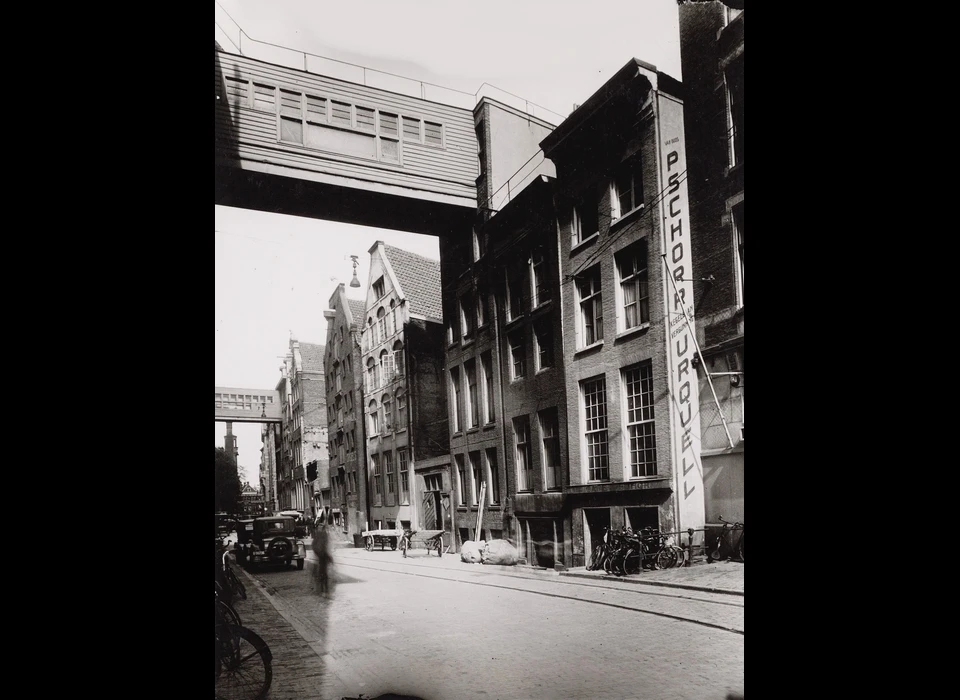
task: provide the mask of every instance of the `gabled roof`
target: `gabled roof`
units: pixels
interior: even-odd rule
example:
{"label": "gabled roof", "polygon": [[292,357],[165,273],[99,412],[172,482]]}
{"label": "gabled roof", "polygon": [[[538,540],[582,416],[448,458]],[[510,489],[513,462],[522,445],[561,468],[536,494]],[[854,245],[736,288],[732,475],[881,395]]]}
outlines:
{"label": "gabled roof", "polygon": [[348,299],[347,300],[349,308],[353,321],[359,328],[363,328],[364,323],[365,305],[364,300]]}
{"label": "gabled roof", "polygon": [[440,262],[391,246],[384,244],[383,250],[397,278],[411,314],[442,320],[441,285],[441,271]]}
{"label": "gabled roof", "polygon": [[308,343],[300,343],[300,351],[303,364],[303,370],[324,372],[324,345]]}

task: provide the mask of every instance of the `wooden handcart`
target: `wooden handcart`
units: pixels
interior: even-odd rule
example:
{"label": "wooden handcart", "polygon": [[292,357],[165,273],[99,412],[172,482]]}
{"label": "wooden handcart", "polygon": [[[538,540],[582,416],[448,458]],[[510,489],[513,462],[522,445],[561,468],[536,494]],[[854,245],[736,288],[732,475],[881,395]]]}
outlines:
{"label": "wooden handcart", "polygon": [[406,530],[403,535],[399,544],[403,557],[406,557],[409,549],[415,548],[415,545],[422,545],[422,548],[427,550],[428,557],[431,550],[436,552],[438,556],[442,556],[443,552],[443,543],[442,539],[444,532],[443,530]]}
{"label": "wooden handcart", "polygon": [[399,542],[403,536],[403,531],[392,529],[380,529],[376,530],[363,531],[361,535],[363,539],[366,551],[371,551],[376,546],[380,546],[382,552],[388,545],[392,550],[396,550]]}

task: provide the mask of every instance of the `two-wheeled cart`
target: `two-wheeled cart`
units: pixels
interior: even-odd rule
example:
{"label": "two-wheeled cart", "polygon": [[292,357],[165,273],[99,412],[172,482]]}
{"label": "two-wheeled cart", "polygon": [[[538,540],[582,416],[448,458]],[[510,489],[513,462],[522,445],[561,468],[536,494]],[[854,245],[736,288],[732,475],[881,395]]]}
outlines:
{"label": "two-wheeled cart", "polygon": [[427,550],[428,557],[431,550],[436,552],[438,556],[442,556],[443,552],[443,544],[442,537],[445,531],[441,530],[406,530],[403,535],[399,544],[403,557],[406,557],[409,549],[415,548],[415,545],[422,545],[422,548]]}
{"label": "two-wheeled cart", "polygon": [[376,546],[380,546],[382,552],[388,545],[392,550],[396,550],[399,542],[403,536],[403,532],[395,529],[380,529],[364,531],[360,534],[364,542],[364,546],[367,551],[371,551]]}

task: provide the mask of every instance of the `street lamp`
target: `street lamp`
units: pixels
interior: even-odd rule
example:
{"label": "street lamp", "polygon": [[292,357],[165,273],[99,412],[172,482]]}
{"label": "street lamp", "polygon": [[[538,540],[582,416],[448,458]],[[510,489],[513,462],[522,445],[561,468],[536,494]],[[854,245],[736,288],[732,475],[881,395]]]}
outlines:
{"label": "street lamp", "polygon": [[353,277],[349,285],[354,288],[362,287],[357,275],[358,256],[354,255],[350,255],[353,262]]}

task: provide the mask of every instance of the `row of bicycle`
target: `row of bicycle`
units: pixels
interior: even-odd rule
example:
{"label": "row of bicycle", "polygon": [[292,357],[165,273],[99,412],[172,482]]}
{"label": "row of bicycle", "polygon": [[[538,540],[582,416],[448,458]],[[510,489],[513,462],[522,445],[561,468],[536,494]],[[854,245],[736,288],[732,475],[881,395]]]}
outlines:
{"label": "row of bicycle", "polygon": [[215,628],[216,652],[216,700],[263,700],[269,691],[272,681],[272,654],[266,642],[250,629],[244,626],[235,605],[238,600],[246,600],[247,596],[245,587],[231,567],[231,558],[229,553],[218,541],[215,586],[216,623]]}
{"label": "row of bicycle", "polygon": [[653,569],[664,569],[681,566],[686,562],[686,551],[674,543],[673,539],[652,528],[645,528],[635,533],[630,527],[624,526],[617,530],[604,529],[602,540],[594,550],[592,557],[586,566],[587,570],[597,570],[602,569],[609,574],[620,575],[637,574],[644,568]]}

